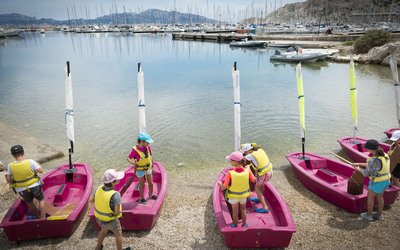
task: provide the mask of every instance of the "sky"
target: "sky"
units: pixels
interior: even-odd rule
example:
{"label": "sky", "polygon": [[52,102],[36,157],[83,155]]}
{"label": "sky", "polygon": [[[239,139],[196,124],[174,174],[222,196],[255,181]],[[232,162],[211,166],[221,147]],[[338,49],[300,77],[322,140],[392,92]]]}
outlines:
{"label": "sky", "polygon": [[232,13],[241,13],[241,15],[248,15],[252,12],[256,11],[259,15],[268,13],[288,3],[299,2],[303,2],[307,0],[0,0],[0,14],[6,14],[17,13],[37,18],[51,18],[57,20],[68,20],[68,12],[71,20],[76,17],[80,18],[89,19],[97,18],[99,16],[115,13],[115,9],[120,13],[127,12],[140,12],[147,9],[158,9],[170,11],[175,9],[181,12],[188,12],[213,18],[216,12],[216,16],[229,12],[232,16]]}

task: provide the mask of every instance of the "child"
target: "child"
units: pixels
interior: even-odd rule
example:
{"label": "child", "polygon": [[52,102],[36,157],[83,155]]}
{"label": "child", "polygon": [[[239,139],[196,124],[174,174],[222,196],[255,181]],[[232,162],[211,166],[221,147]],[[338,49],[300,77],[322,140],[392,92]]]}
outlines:
{"label": "child", "polygon": [[20,145],[16,145],[11,148],[11,153],[15,160],[15,161],[9,164],[7,170],[6,181],[12,185],[16,192],[18,192],[21,197],[23,201],[27,203],[32,213],[35,218],[39,218],[39,215],[36,207],[33,202],[33,198],[35,198],[39,201],[40,217],[41,218],[45,218],[45,205],[44,196],[41,184],[41,181],[36,172],[43,173],[43,169],[40,164],[35,161],[30,159],[24,161],[24,148]]}
{"label": "child", "polygon": [[[146,204],[146,201],[144,197],[145,175],[148,182],[149,194],[149,198],[156,200],[157,196],[153,194],[153,186],[152,169],[153,165],[152,154],[149,144],[154,142],[146,132],[140,134],[137,140],[138,145],[133,148],[130,154],[127,158],[128,162],[135,166],[134,173],[138,177],[139,181],[139,185],[140,201],[142,204]],[[134,158],[134,161],[130,160]]]}
{"label": "child", "polygon": [[[392,176],[393,185],[400,187],[400,160],[396,165],[391,174]],[[396,146],[398,146],[400,142],[400,130],[395,130],[397,131],[394,131],[390,139],[389,140],[393,141],[392,145],[391,145],[389,154],[392,155]],[[398,191],[396,200],[400,199],[399,192]]]}
{"label": "child", "polygon": [[[375,140],[368,140],[363,147],[367,149],[369,153],[373,154],[374,156],[368,159],[366,163],[354,163],[355,169],[358,172],[362,173],[366,177],[367,175],[371,179],[369,183],[367,198],[367,213],[361,213],[360,216],[372,222],[374,216],[379,220],[383,220],[382,210],[383,212],[384,202],[383,195],[385,191],[389,186],[390,182],[390,161],[388,156],[379,145],[379,142]],[[376,196],[378,204],[378,212],[374,213],[372,212],[374,205],[374,200]],[[359,166],[367,167],[362,171]]]}
{"label": "child", "polygon": [[229,160],[234,169],[228,172],[225,181],[223,185],[221,181],[218,181],[218,186],[223,190],[227,189],[227,195],[228,201],[232,206],[232,210],[233,222],[232,227],[238,227],[238,223],[239,205],[240,203],[240,209],[242,220],[242,227],[248,227],[247,223],[246,204],[247,199],[251,194],[249,183],[249,180],[255,183],[255,178],[251,171],[249,171],[249,168],[244,169],[242,165],[243,155],[239,152],[234,152],[225,158]]}
{"label": "child", "polygon": [[122,213],[121,198],[120,193],[114,190],[115,187],[124,176],[124,172],[118,172],[114,169],[108,169],[104,174],[102,178],[104,185],[98,187],[90,198],[90,202],[94,201],[95,209],[95,214],[96,220],[102,229],[99,233],[98,238],[96,250],[101,250],[103,247],[102,243],[108,231],[111,230],[115,234],[116,240],[117,249],[120,250],[122,249],[122,231],[120,223],[118,218],[122,217]]}
{"label": "child", "polygon": [[256,212],[263,213],[268,213],[269,211],[264,198],[263,194],[265,189],[264,184],[271,179],[272,175],[273,175],[272,164],[264,150],[260,147],[254,146],[248,143],[243,145],[241,149],[244,156],[247,162],[251,163],[252,168],[254,169],[257,175],[257,179],[255,188],[258,198],[250,198],[250,200],[254,202],[261,203],[263,208],[254,209]]}

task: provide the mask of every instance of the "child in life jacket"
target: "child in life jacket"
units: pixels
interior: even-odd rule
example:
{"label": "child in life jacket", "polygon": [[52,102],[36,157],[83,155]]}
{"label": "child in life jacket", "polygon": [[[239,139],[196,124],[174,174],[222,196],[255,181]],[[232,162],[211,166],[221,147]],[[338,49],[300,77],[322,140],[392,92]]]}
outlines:
{"label": "child in life jacket", "polygon": [[261,203],[263,208],[259,208],[255,209],[256,212],[263,213],[268,213],[269,211],[264,198],[263,194],[265,189],[264,184],[271,179],[272,175],[273,175],[272,164],[264,150],[260,147],[254,146],[253,144],[247,143],[242,146],[241,150],[246,161],[246,165],[250,163],[256,174],[256,179],[257,179],[255,188],[258,198],[250,198],[250,200],[254,202]]}
{"label": "child in life jacket", "polygon": [[24,157],[24,148],[20,145],[16,145],[11,148],[11,153],[15,160],[15,161],[9,164],[7,170],[6,181],[12,185],[15,191],[19,193],[23,201],[27,203],[34,217],[39,218],[39,215],[36,206],[33,201],[35,197],[39,202],[40,218],[45,218],[45,204],[43,191],[40,178],[38,177],[37,173],[43,173],[43,169],[40,164],[33,160],[29,159],[25,160]]}
{"label": "child in life jacket", "polygon": [[[120,173],[113,169],[108,169],[103,175],[102,179],[104,184],[98,187],[90,198],[89,202],[94,202],[95,208],[95,215],[96,221],[101,228],[101,231],[99,232],[97,244],[96,249],[99,250],[103,249],[102,243],[105,237],[109,230],[113,232],[116,238],[116,245],[118,250],[122,250],[122,230],[121,225],[119,220],[122,216],[121,196],[119,192],[115,191],[115,185],[119,184],[120,179],[124,178],[124,172],[120,171]],[[130,247],[124,249],[126,250],[130,250]]]}
{"label": "child in life jacket", "polygon": [[[373,139],[367,141],[363,147],[367,149],[369,153],[373,154],[374,156],[368,159],[366,163],[352,163],[356,171],[362,173],[365,177],[369,176],[370,180],[368,188],[367,201],[367,212],[359,214],[360,216],[367,220],[372,221],[374,216],[379,220],[383,220],[383,215],[382,215],[384,204],[383,194],[390,184],[390,160],[388,156],[379,145],[379,142]],[[377,213],[373,212],[374,204],[375,196],[378,204],[378,209]],[[365,169],[361,170],[359,166],[366,167]]]}
{"label": "child in life jacket", "polygon": [[131,163],[135,167],[134,172],[139,180],[139,185],[140,201],[142,204],[146,204],[146,201],[144,197],[145,175],[148,183],[149,195],[150,198],[156,200],[157,196],[153,194],[153,183],[152,170],[153,164],[152,153],[149,144],[154,142],[146,132],[139,134],[137,141],[138,145],[133,148],[131,152],[127,158],[127,161]]}
{"label": "child in life jacket", "polygon": [[251,171],[247,168],[243,168],[243,155],[239,152],[234,152],[225,158],[230,161],[231,165],[235,168],[228,172],[224,184],[219,180],[218,185],[221,189],[221,191],[227,189],[226,196],[227,194],[228,201],[232,206],[232,210],[233,222],[232,227],[238,227],[239,208],[240,206],[240,210],[242,219],[242,227],[248,227],[247,223],[246,204],[247,199],[251,194],[249,183],[249,180],[255,183],[255,178]]}

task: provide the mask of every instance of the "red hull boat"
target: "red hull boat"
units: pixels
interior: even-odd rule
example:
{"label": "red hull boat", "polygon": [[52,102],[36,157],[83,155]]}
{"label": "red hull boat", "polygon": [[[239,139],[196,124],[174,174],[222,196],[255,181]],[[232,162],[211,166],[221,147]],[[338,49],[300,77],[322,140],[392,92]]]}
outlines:
{"label": "red hull boat", "polygon": [[[354,143],[354,137],[348,137],[337,140],[341,146],[343,151],[355,162],[361,163],[366,161],[369,158],[373,156],[368,152],[368,150],[364,148],[363,147],[368,139],[366,139],[356,137],[356,143]],[[387,155],[390,149],[390,145],[385,143],[379,143],[380,146],[384,151]]]}
{"label": "red hull boat", "polygon": [[[122,230],[150,230],[154,225],[161,213],[162,206],[167,190],[167,176],[164,168],[160,162],[154,162],[153,172],[153,193],[159,197],[155,200],[148,198],[148,190],[147,183],[144,191],[146,199],[146,204],[141,204],[139,200],[140,198],[138,177],[131,178],[133,175],[133,167],[131,166],[124,170],[125,175],[123,179],[121,179],[119,184],[115,186],[115,190],[119,192],[123,190],[121,198],[122,202],[122,212],[123,216],[119,219],[121,224]],[[97,230],[101,229],[95,220],[94,211],[94,207],[93,205],[89,215],[92,219]]]}
{"label": "red hull boat", "polygon": [[[265,185],[264,197],[269,208],[269,213],[258,213],[253,210],[256,208],[260,208],[262,204],[257,204],[248,200],[246,204],[247,216],[247,221],[248,227],[240,227],[230,228],[233,222],[229,210],[227,203],[221,189],[218,185],[218,181],[224,182],[225,178],[227,172],[234,168],[225,168],[220,173],[214,186],[213,195],[213,203],[214,211],[218,225],[224,237],[227,248],[281,248],[288,247],[292,236],[296,231],[295,225],[291,213],[284,200],[274,187],[268,181]],[[250,197],[258,197],[254,191]]]}
{"label": "red hull boat", "polygon": [[[305,153],[305,157],[309,158],[309,162],[298,158],[303,154],[298,152],[285,155],[287,157],[296,176],[304,186],[320,197],[327,201],[352,213],[360,213],[367,210],[367,197],[369,181],[368,177],[364,177],[364,185],[362,194],[354,195],[347,192],[348,188],[348,179],[352,176],[355,171],[352,166],[333,159],[309,153]],[[400,188],[392,185],[384,192],[384,205],[386,206],[394,203],[396,198],[397,192]]]}
{"label": "red hull boat", "polygon": [[9,241],[19,241],[36,239],[40,238],[61,237],[70,236],[76,229],[84,217],[88,204],[88,200],[91,194],[93,185],[93,178],[91,169],[88,164],[74,163],[74,169],[78,170],[73,173],[73,177],[72,182],[67,181],[66,175],[64,171],[69,169],[69,164],[61,165],[47,173],[42,178],[44,184],[42,185],[45,199],[47,203],[57,207],[59,210],[73,204],[75,208],[68,216],[51,219],[51,216],[46,219],[30,219],[33,217],[29,210],[28,205],[19,198],[15,202],[4,217],[0,227],[4,229]]}

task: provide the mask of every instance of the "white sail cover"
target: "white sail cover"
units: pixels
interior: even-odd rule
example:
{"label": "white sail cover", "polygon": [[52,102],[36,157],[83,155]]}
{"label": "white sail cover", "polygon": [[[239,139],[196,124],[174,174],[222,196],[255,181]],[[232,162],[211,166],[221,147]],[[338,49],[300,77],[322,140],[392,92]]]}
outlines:
{"label": "white sail cover", "polygon": [[144,91],[144,75],[142,71],[140,66],[139,65],[138,76],[138,98],[139,118],[139,132],[141,133],[146,132],[146,121],[145,110]]}
{"label": "white sail cover", "polygon": [[394,54],[393,53],[390,61],[390,65],[393,77],[394,83],[394,87],[396,106],[396,112],[399,125],[400,127],[400,99],[399,101],[400,95],[400,90],[398,72],[397,65],[397,61],[394,56]]}
{"label": "white sail cover", "polygon": [[236,68],[234,67],[233,66],[232,72],[234,91],[234,121],[235,141],[235,150],[239,150],[240,146],[241,137],[240,116],[241,109],[240,98],[240,82],[239,71],[234,69]]}
{"label": "white sail cover", "polygon": [[305,138],[305,110],[304,95],[303,84],[301,67],[301,63],[299,63],[296,67],[296,73],[297,83],[298,93],[299,111],[301,130],[301,137],[304,138]]}
{"label": "white sail cover", "polygon": [[75,143],[74,136],[74,119],[73,100],[73,96],[71,79],[71,75],[70,71],[68,74],[68,66],[66,66],[65,69],[65,100],[66,104],[65,115],[65,120],[66,126],[67,136],[69,140],[69,146],[70,150],[72,146],[71,142]]}

